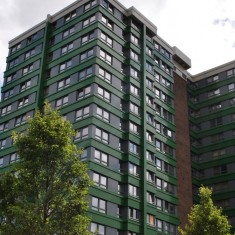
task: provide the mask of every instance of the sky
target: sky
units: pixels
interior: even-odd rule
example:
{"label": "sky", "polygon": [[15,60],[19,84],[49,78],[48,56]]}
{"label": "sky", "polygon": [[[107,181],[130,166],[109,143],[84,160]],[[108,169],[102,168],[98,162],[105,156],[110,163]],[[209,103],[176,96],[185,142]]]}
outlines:
{"label": "sky", "polygon": [[[133,6],[158,27],[158,35],[166,41],[171,46],[176,46],[191,59],[192,67],[189,71],[193,75],[228,62],[235,59],[235,16],[234,12],[235,6],[235,0],[118,0],[127,8]],[[76,0],[8,0],[6,1],[0,0],[0,20],[1,24],[0,31],[0,86],[2,86],[3,78],[3,74],[6,68],[6,58],[8,54],[8,42],[15,37],[37,24],[46,19],[47,14],[53,15]]]}

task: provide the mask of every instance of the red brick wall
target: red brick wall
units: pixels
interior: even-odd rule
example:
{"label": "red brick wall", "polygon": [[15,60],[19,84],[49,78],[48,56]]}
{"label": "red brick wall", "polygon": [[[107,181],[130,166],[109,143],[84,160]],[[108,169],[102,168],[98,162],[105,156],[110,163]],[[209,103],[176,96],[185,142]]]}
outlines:
{"label": "red brick wall", "polygon": [[175,117],[176,129],[176,142],[177,146],[176,148],[177,170],[178,186],[177,191],[179,199],[178,213],[180,220],[180,226],[183,228],[187,221],[187,216],[191,209],[192,203],[192,190],[191,169],[190,150],[189,127],[188,108],[187,99],[188,101],[187,94],[187,82],[176,74],[174,74],[174,81],[175,107],[176,113]]}

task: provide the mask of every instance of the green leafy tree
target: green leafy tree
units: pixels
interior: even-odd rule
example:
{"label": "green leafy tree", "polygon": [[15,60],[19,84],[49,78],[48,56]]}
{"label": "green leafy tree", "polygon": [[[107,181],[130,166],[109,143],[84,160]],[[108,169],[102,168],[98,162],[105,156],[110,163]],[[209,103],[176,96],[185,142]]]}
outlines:
{"label": "green leafy tree", "polygon": [[72,143],[72,138],[75,133],[70,123],[62,118],[56,110],[52,110],[49,104],[45,104],[43,113],[37,111],[34,117],[28,121],[28,129],[22,133],[13,133],[13,140],[18,153],[20,157],[20,162],[11,167],[9,170],[0,175],[0,234],[5,235],[89,235],[88,228],[90,221],[86,215],[86,211],[88,207],[88,191],[91,181],[88,174],[86,165],[80,161],[80,156],[83,150],[78,150],[76,146]]}
{"label": "green leafy tree", "polygon": [[229,224],[226,216],[222,215],[222,209],[217,207],[213,205],[213,202],[211,198],[212,192],[208,187],[200,187],[199,192],[200,202],[192,207],[191,213],[188,216],[188,224],[186,224],[185,229],[179,228],[179,231],[181,235],[231,235],[230,230],[231,226]]}

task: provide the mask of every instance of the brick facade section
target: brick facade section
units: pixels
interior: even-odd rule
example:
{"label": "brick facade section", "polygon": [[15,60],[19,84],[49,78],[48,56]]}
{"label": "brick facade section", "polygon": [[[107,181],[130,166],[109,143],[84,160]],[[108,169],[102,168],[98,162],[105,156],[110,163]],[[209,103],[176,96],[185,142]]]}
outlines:
{"label": "brick facade section", "polygon": [[176,111],[175,118],[176,128],[177,126],[176,133],[176,145],[177,145],[176,149],[177,169],[178,186],[177,190],[179,199],[178,212],[179,217],[180,221],[180,226],[183,227],[187,222],[187,214],[191,211],[192,203],[192,191],[191,168],[190,146],[189,129],[189,123],[187,97],[187,81],[180,77],[176,74],[174,74],[174,78],[175,110]]}

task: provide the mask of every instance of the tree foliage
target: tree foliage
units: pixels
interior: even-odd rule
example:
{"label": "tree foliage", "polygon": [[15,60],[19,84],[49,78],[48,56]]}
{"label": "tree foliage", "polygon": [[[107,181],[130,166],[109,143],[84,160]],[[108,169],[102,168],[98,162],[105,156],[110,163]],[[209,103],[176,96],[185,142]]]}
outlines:
{"label": "tree foliage", "polygon": [[13,235],[85,235],[90,234],[87,229],[90,221],[86,215],[86,211],[88,206],[88,189],[91,184],[86,165],[80,161],[81,151],[72,142],[72,138],[75,133],[70,123],[62,118],[57,111],[51,109],[50,105],[46,103],[43,113],[37,111],[34,117],[28,121],[29,127],[24,133],[13,133],[13,140],[21,161],[0,176],[0,234]]}
{"label": "tree foliage", "polygon": [[200,202],[192,207],[191,213],[188,216],[188,224],[186,224],[185,229],[179,228],[180,235],[231,235],[230,230],[231,226],[229,224],[226,216],[222,215],[222,209],[217,207],[213,205],[213,202],[211,198],[212,192],[208,187],[200,187],[199,192]]}

